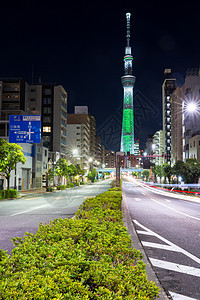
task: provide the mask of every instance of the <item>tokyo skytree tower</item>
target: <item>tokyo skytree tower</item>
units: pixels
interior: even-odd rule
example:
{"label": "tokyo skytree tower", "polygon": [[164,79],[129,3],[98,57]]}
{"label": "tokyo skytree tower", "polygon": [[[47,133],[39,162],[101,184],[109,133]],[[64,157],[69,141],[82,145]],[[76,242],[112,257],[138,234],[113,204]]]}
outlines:
{"label": "tokyo skytree tower", "polygon": [[121,139],[121,146],[120,151],[125,152],[126,155],[129,151],[131,153],[129,154],[134,154],[134,128],[133,105],[133,90],[136,78],[132,74],[132,66],[133,56],[131,55],[130,38],[130,19],[131,15],[130,13],[126,13],[127,27],[127,34],[126,36],[127,40],[127,44],[125,48],[124,65],[124,76],[121,77],[121,79],[124,91],[123,110],[122,130]]}

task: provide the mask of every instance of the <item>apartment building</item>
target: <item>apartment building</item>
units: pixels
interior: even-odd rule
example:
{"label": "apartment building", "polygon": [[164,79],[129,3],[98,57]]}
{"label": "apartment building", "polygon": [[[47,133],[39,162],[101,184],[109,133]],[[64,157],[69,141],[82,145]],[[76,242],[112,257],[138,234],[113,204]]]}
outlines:
{"label": "apartment building", "polygon": [[44,141],[46,147],[52,152],[60,152],[62,158],[64,158],[66,154],[67,138],[67,94],[65,90],[62,85],[48,84],[42,84],[38,85],[31,85],[29,90],[30,92],[30,99],[29,114],[41,114],[41,134]]}
{"label": "apartment building", "polygon": [[171,160],[171,96],[177,86],[176,79],[172,77],[172,73],[171,69],[165,69],[164,73],[165,77],[164,84],[163,82],[162,89],[162,98],[163,118],[163,131],[164,135],[163,146],[165,154],[167,155],[166,162],[170,164]]}

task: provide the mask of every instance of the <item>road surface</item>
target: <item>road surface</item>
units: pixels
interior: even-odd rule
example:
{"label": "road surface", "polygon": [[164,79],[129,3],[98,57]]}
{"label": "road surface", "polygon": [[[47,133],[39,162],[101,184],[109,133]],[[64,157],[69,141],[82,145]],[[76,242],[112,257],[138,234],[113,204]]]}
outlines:
{"label": "road surface", "polygon": [[200,203],[175,198],[161,194],[156,193],[140,184],[135,180],[127,181],[126,179],[123,183],[123,192],[133,222],[137,233],[147,255],[161,283],[166,291],[169,292],[173,299],[179,300],[180,299],[185,300],[200,299]]}
{"label": "road surface", "polygon": [[13,245],[11,241],[11,237],[24,237],[25,232],[36,233],[40,222],[46,223],[56,218],[69,218],[73,217],[78,208],[86,198],[100,194],[109,189],[111,180],[104,181],[101,181],[93,184],[51,193],[37,194],[24,197],[20,199],[8,200],[0,201],[0,249],[7,250],[10,255]]}

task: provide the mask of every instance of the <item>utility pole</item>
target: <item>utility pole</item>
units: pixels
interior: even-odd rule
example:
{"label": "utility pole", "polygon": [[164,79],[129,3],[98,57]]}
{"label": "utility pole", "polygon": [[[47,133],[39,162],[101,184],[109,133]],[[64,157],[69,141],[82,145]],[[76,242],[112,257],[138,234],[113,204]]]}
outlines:
{"label": "utility pole", "polygon": [[124,152],[116,152],[116,186],[119,187],[120,187],[120,171],[121,159],[124,155]]}

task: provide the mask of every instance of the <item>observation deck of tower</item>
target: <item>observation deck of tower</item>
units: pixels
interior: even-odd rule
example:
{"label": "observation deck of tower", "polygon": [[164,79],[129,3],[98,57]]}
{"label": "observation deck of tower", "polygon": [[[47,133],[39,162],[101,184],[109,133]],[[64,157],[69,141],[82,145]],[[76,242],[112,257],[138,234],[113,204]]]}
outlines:
{"label": "observation deck of tower", "polygon": [[127,34],[126,36],[127,40],[127,44],[125,48],[124,65],[124,76],[121,77],[124,92],[123,105],[123,114],[122,125],[121,144],[120,151],[125,152],[125,154],[130,151],[130,154],[134,154],[134,127],[133,104],[133,90],[136,78],[136,77],[132,75],[132,65],[133,57],[131,53],[130,40],[130,19],[131,15],[130,13],[126,13],[127,29]]}

